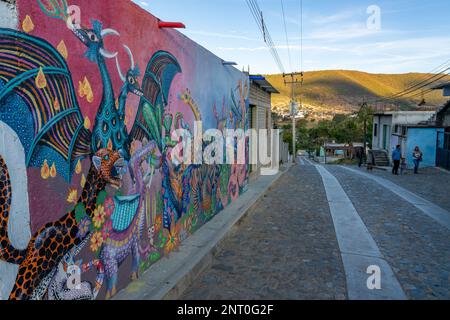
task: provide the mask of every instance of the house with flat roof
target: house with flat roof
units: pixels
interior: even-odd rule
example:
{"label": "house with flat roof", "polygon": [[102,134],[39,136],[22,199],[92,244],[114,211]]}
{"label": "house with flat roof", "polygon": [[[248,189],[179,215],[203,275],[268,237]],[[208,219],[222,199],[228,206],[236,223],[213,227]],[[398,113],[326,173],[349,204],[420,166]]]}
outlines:
{"label": "house with flat roof", "polygon": [[[440,126],[444,128],[444,130],[438,134],[437,145],[437,154],[436,165],[445,169],[450,170],[450,101],[449,101],[441,107],[436,113],[435,120],[436,125]],[[445,83],[434,88],[434,89],[443,90],[443,96],[450,96],[450,83]]]}
{"label": "house with flat roof", "polygon": [[[280,150],[271,150],[276,146],[281,147],[280,143],[274,145],[271,140],[271,134],[270,130],[274,128],[272,116],[271,94],[278,94],[279,92],[263,75],[249,75],[250,83],[249,100],[250,124],[250,128],[259,132],[260,129],[268,129],[267,143],[268,141],[267,150],[268,156],[272,156],[272,154],[280,153]],[[251,166],[250,172],[251,177],[258,177],[264,169],[269,170],[274,169],[272,167],[278,165],[273,163],[270,168],[263,167],[258,163]],[[259,135],[256,139],[253,136],[250,141],[250,145],[252,146],[259,143]],[[281,151],[286,152],[285,148],[284,144]],[[250,147],[251,156],[254,148]],[[276,138],[280,141],[280,136]],[[280,157],[284,159],[285,157]]]}
{"label": "house with flat roof", "polygon": [[406,158],[409,169],[413,167],[413,163],[412,154],[415,147],[419,146],[424,155],[423,160],[422,167],[432,167],[436,166],[437,147],[437,140],[440,133],[444,132],[444,128],[436,124],[434,120],[436,116],[436,111],[384,111],[373,114],[373,132],[372,149],[386,151],[389,157],[398,144],[402,147],[402,155]]}

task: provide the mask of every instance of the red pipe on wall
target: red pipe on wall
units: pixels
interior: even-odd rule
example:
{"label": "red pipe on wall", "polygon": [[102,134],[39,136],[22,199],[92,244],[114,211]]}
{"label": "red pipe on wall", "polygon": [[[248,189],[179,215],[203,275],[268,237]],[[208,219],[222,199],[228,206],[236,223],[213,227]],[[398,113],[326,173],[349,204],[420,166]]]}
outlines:
{"label": "red pipe on wall", "polygon": [[183,23],[175,22],[169,22],[159,21],[158,24],[159,28],[186,28],[186,27]]}

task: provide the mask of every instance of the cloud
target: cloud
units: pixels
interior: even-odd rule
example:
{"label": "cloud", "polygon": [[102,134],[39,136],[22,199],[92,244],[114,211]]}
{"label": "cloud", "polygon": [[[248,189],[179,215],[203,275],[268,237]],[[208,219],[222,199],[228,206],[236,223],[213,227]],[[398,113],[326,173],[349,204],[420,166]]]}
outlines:
{"label": "cloud", "polygon": [[313,40],[336,41],[351,40],[353,39],[378,36],[382,34],[392,33],[392,31],[384,30],[379,31],[373,30],[368,29],[366,25],[360,24],[352,24],[349,25],[338,27],[324,29],[315,31],[310,34],[305,36],[303,40]]}
{"label": "cloud", "polygon": [[223,32],[221,33],[217,32],[213,32],[198,30],[186,30],[185,33],[188,34],[204,36],[218,38],[237,39],[241,40],[254,41],[261,41],[261,38],[254,38],[242,35],[237,34],[236,35],[237,31],[231,31],[227,33]]}
{"label": "cloud", "polygon": [[[268,46],[261,46],[257,47],[219,47],[216,49],[223,51],[246,51],[250,52],[261,51],[267,51],[269,50]],[[323,46],[303,46],[303,50],[313,50],[334,51],[340,51],[340,49],[331,47]],[[274,47],[278,50],[287,50],[288,48],[291,50],[298,51],[302,50],[300,45],[277,45]]]}
{"label": "cloud", "polygon": [[[334,43],[327,45],[320,42],[316,45],[304,45],[304,71],[339,69],[357,70],[376,73],[428,72],[448,58],[448,53],[450,49],[450,38],[442,37],[417,37],[413,38],[388,41],[370,41],[354,43]],[[242,60],[252,61],[253,71],[263,73],[278,72],[266,46],[244,47],[218,47],[218,51],[225,55],[236,55],[238,51],[242,57],[247,57]],[[281,56],[286,55],[288,46],[284,45],[277,45],[276,47]],[[289,45],[289,49],[293,52],[301,50],[299,45]],[[429,50],[438,46],[441,50]]]}
{"label": "cloud", "polygon": [[[366,9],[358,8],[356,9],[349,9],[345,10],[329,15],[316,15],[310,14],[303,12],[303,24],[306,25],[324,26],[354,19],[363,16]],[[300,11],[298,16],[286,16],[286,22],[297,26],[301,26],[300,17]],[[278,17],[276,18],[281,20],[282,16],[277,12],[272,12],[272,16]]]}
{"label": "cloud", "polygon": [[333,24],[344,21],[348,21],[350,19],[361,16],[361,14],[365,13],[365,10],[357,9],[348,9],[350,10],[346,10],[330,15],[323,16],[325,15],[309,16],[307,18],[308,22],[317,25],[326,25]]}
{"label": "cloud", "polygon": [[[369,42],[364,44],[354,45],[349,44],[337,46],[337,54],[330,59],[324,59],[324,56],[316,52],[305,52],[309,60],[315,61],[309,65],[315,67],[312,69],[335,69],[333,68],[359,70],[376,73],[402,73],[407,71],[428,72],[433,68],[444,60],[448,59],[447,53],[450,49],[450,39],[445,37],[419,37],[415,38],[393,41]],[[438,46],[441,50],[429,50]],[[310,57],[316,57],[311,60]]]}

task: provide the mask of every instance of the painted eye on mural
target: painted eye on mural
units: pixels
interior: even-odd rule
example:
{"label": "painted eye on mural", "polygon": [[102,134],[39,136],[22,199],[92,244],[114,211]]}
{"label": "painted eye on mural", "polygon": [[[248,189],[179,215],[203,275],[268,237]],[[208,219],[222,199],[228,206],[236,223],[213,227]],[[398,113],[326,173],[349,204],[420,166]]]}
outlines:
{"label": "painted eye on mural", "polygon": [[93,42],[99,42],[99,39],[95,33],[89,31],[88,33],[87,31],[87,35],[90,41],[91,40]]}
{"label": "painted eye on mural", "polygon": [[110,160],[109,159],[109,155],[106,155],[102,158],[106,161]]}
{"label": "painted eye on mural", "polygon": [[131,84],[135,84],[136,82],[136,81],[133,77],[129,77],[128,80],[129,83]]}

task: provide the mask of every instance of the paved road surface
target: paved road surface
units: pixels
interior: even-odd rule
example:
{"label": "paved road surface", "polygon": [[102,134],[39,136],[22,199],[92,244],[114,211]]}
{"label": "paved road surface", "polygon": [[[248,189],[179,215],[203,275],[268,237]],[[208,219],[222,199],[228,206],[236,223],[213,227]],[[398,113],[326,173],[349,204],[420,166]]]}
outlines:
{"label": "paved road surface", "polygon": [[[226,242],[209,269],[186,291],[182,299],[400,299],[450,299],[450,230],[401,196],[374,180],[339,166],[317,166],[303,157],[301,163],[291,169],[257,208],[240,226],[236,233]],[[439,206],[444,213],[450,210],[448,196],[444,186],[448,184],[450,175],[433,169],[424,171],[421,175],[394,177],[385,172],[369,173],[393,182],[410,192]],[[379,264],[381,269],[381,290],[368,290],[366,280],[370,275],[366,273],[368,264]],[[353,166],[352,170],[361,170]]]}

